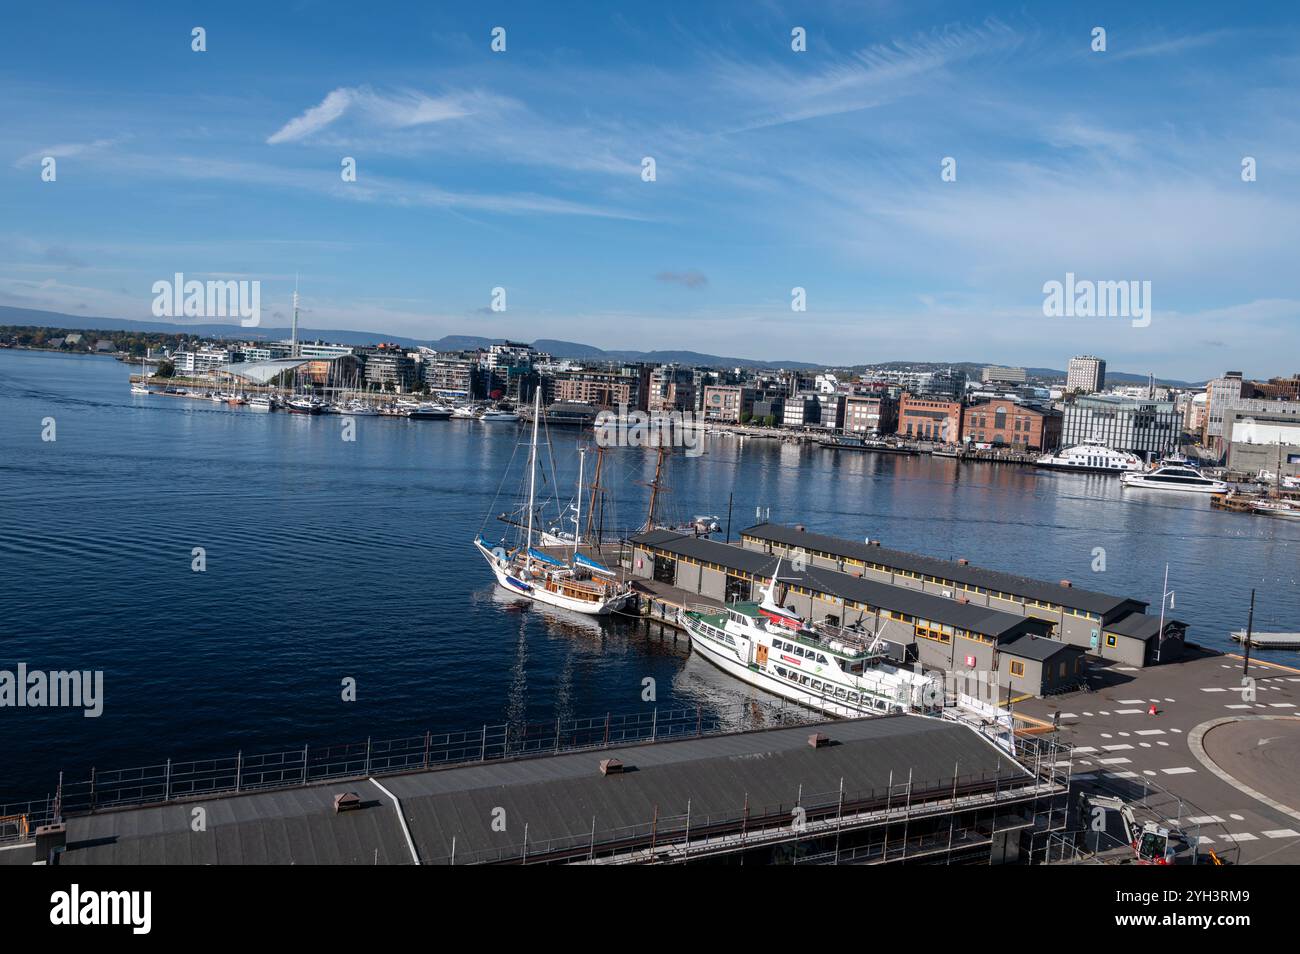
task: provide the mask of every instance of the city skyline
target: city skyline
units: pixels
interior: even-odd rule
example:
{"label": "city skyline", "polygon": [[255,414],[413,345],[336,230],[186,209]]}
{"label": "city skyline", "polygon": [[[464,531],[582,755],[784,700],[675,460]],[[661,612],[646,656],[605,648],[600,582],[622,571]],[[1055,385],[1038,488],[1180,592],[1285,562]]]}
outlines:
{"label": "city skyline", "polygon": [[[1287,93],[1300,69],[1296,25],[1280,3],[1235,12],[1228,23],[1208,5],[1187,5],[1177,32],[1110,3],[1088,12],[1010,9],[977,19],[958,5],[876,3],[863,9],[762,6],[701,11],[676,3],[642,16],[590,4],[553,17],[517,4],[471,13],[417,11],[344,21],[331,3],[261,11],[253,29],[241,4],[210,13],[167,13],[127,26],[90,4],[9,12],[2,74],[11,90],[9,150],[0,166],[6,224],[0,228],[0,304],[148,322],[152,283],[176,273],[262,282],[263,325],[286,325],[295,274],[303,284],[303,325],[432,339],[451,334],[586,342],[608,350],[680,350],[839,365],[892,361],[988,361],[1061,368],[1072,354],[1103,354],[1113,369],[1200,381],[1239,367],[1259,377],[1290,374],[1300,283],[1287,261],[1300,227],[1296,133]],[[1150,283],[1152,319],[1045,317],[1044,285],[1067,280]],[[62,53],[53,59],[32,38],[58,34]],[[806,289],[807,311],[790,310],[794,287]],[[492,311],[493,288],[506,289],[506,311]],[[806,30],[806,52],[791,50],[793,29]],[[1242,181],[1243,158],[1256,161],[1257,180]],[[494,27],[505,28],[506,50],[491,50]],[[46,158],[57,160],[57,180],[41,180]],[[1106,29],[1106,51],[1093,50],[1095,26]],[[345,159],[355,159],[356,182],[339,175]],[[955,159],[956,181],[943,181],[944,159]],[[194,27],[204,28],[205,50],[192,50]],[[655,181],[643,179],[644,158],[654,158]]]}

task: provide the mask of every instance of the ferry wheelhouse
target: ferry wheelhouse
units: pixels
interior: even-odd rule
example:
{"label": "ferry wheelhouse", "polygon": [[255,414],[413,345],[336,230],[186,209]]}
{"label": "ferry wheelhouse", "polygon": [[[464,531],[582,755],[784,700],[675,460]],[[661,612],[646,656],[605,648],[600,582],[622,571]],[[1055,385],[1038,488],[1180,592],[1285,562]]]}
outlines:
{"label": "ferry wheelhouse", "polygon": [[879,639],[865,629],[807,622],[790,609],[781,607],[775,596],[778,583],[775,573],[760,602],[736,602],[714,612],[684,611],[681,616],[694,650],[729,674],[759,688],[830,715],[848,717],[934,708],[942,698],[942,687],[936,678],[891,665]]}

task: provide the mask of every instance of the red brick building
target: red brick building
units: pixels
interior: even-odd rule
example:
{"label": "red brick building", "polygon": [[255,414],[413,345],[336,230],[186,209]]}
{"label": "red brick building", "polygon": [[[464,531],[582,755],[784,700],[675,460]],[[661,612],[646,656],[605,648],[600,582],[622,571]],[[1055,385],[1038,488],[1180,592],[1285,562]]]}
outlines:
{"label": "red brick building", "polygon": [[905,391],[899,399],[897,433],[905,438],[951,444],[960,443],[962,431],[962,407],[960,402],[929,398],[914,397]]}
{"label": "red brick building", "polygon": [[970,443],[998,445],[1040,451],[1059,447],[1062,429],[1062,417],[1059,412],[1028,407],[1006,399],[994,399],[969,406],[963,412],[962,433],[965,440]]}

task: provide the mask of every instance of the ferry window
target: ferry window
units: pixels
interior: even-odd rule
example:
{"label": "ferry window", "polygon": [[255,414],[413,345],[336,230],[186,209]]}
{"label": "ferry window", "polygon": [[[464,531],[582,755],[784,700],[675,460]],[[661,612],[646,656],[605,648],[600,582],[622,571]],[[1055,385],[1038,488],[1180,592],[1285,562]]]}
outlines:
{"label": "ferry window", "polygon": [[804,648],[796,646],[794,650],[795,655],[801,657],[805,656]]}
{"label": "ferry window", "polygon": [[824,665],[829,665],[827,658],[822,654],[818,654],[816,658],[818,663]]}
{"label": "ferry window", "polygon": [[843,699],[847,698],[847,693],[845,689],[841,687],[837,687],[835,690],[835,694],[838,698]]}
{"label": "ferry window", "polygon": [[809,677],[801,675],[799,679],[800,684],[805,686],[809,685]]}
{"label": "ferry window", "polygon": [[859,695],[856,693],[848,693],[848,700],[853,703],[859,702]]}
{"label": "ferry window", "polygon": [[820,691],[824,688],[821,682],[814,679],[811,683],[812,688],[817,691]]}

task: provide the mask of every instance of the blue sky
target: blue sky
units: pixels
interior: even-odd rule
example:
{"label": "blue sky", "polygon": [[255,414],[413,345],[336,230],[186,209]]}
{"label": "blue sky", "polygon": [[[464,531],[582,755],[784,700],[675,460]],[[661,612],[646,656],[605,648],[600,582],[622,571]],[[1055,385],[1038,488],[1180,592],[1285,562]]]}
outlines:
{"label": "blue sky", "polygon": [[[8,5],[0,45],[0,304],[149,320],[152,282],[172,277],[260,279],[265,325],[285,320],[295,273],[301,275],[305,324],[434,338],[450,333],[574,339],[609,348],[683,348],[733,355],[842,363],[929,358],[1062,367],[1072,353],[1099,353],[1116,369],[1200,379],[1231,368],[1262,376],[1300,371],[1300,21],[1295,4],[966,3],[904,2],[579,4],[339,4],[338,3],[109,5],[100,2]],[[1151,280],[1153,321],[1143,329],[1121,319],[1045,318],[1042,285],[1070,272],[1095,280]],[[57,158],[57,182],[41,182],[42,157]],[[807,312],[790,310],[792,287],[807,289]],[[191,51],[192,27],[207,29],[207,52]],[[1256,158],[1258,181],[1241,181],[1242,157]],[[506,288],[507,311],[488,309],[493,287]],[[793,27],[807,29],[807,52],[791,51]],[[341,180],[342,157],[356,158],[357,182]],[[943,157],[957,159],[957,181],[941,181]],[[489,49],[494,26],[506,29],[506,52]],[[1106,28],[1106,53],[1091,50],[1093,27]],[[642,157],[655,158],[657,181],[641,180]]]}

